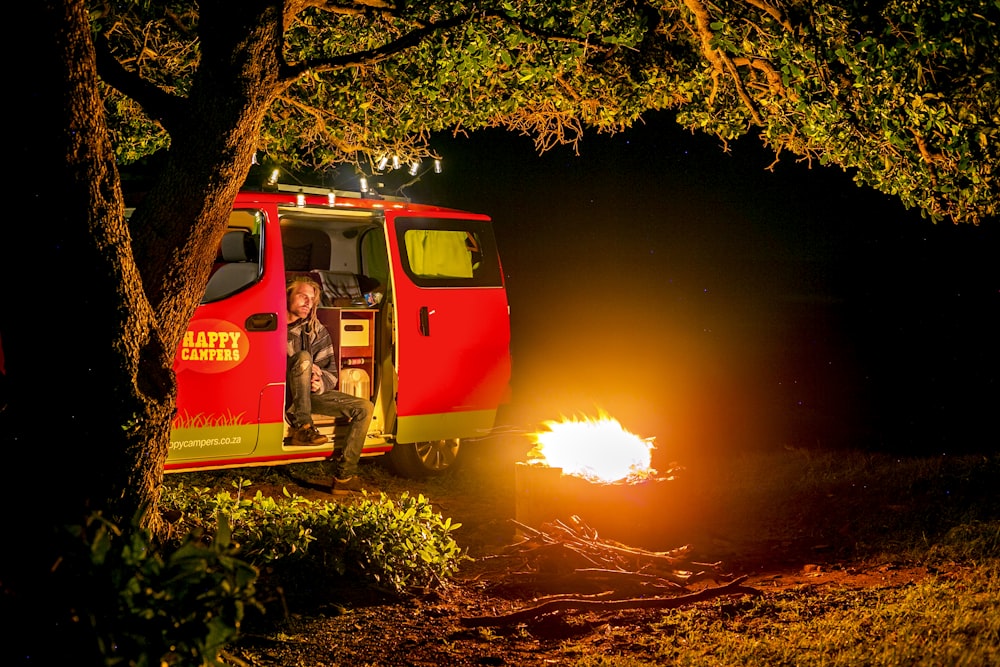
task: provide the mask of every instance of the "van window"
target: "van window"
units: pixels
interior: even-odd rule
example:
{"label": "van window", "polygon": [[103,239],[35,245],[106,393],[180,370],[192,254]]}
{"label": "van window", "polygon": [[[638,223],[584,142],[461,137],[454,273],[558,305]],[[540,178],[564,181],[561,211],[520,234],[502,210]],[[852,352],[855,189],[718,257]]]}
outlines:
{"label": "van window", "polygon": [[206,303],[223,299],[239,292],[257,282],[261,274],[261,246],[263,222],[263,215],[260,211],[250,210],[234,210],[230,216],[229,227],[225,233],[217,251],[216,260],[201,302]]}
{"label": "van window", "polygon": [[481,221],[407,218],[396,220],[396,230],[400,246],[406,250],[402,254],[404,269],[415,284],[426,287],[467,286],[502,286],[501,275],[495,243],[490,223]]}

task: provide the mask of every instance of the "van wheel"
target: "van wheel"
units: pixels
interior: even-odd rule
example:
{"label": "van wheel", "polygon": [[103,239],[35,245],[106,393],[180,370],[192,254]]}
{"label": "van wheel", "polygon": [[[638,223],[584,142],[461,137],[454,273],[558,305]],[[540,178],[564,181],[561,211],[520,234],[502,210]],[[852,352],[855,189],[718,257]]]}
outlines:
{"label": "van wheel", "polygon": [[459,439],[455,438],[413,443],[396,443],[387,455],[388,461],[395,472],[404,477],[417,479],[441,474],[455,465],[458,457],[460,445]]}

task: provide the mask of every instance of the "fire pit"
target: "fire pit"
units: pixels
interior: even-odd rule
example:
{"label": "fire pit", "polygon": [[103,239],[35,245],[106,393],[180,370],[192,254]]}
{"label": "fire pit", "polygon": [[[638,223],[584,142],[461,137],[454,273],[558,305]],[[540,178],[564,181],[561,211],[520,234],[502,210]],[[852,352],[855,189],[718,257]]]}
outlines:
{"label": "fire pit", "polygon": [[640,438],[624,429],[617,420],[603,414],[597,419],[586,418],[544,423],[548,430],[535,433],[535,446],[528,455],[528,461],[515,463],[515,521],[536,530],[548,522],[571,523],[575,517],[597,532],[600,537],[650,549],[676,548],[679,537],[677,519],[681,513],[671,474],[662,477],[651,465],[654,438]]}

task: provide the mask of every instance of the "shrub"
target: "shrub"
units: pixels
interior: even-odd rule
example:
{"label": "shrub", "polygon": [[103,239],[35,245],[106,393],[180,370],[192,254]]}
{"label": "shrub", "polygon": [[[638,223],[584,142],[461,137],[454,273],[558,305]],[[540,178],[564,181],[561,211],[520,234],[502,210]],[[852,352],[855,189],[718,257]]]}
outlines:
{"label": "shrub", "polygon": [[[101,664],[140,667],[178,665],[216,665],[220,649],[236,638],[247,607],[256,606],[254,585],[258,570],[236,557],[226,520],[218,521],[213,540],[203,540],[200,530],[188,534],[169,547],[157,547],[147,531],[138,527],[138,519],[125,531],[99,514],[93,514],[84,525],[69,528],[74,543],[56,569],[57,590],[70,612],[70,634],[82,643],[69,642],[64,646],[52,638],[39,650],[51,656],[92,642]],[[90,663],[75,652],[74,664]],[[59,613],[59,600],[52,600],[54,613]]]}
{"label": "shrub", "polygon": [[341,576],[400,593],[412,588],[438,585],[455,573],[467,556],[452,537],[452,531],[460,527],[436,513],[424,495],[412,496],[405,492],[395,501],[383,494],[376,497],[365,494],[352,503],[313,501],[286,493],[283,499],[273,499],[258,492],[251,498],[243,498],[243,491],[250,483],[240,479],[235,492],[214,492],[207,488],[188,488],[181,484],[163,489],[160,506],[182,513],[184,527],[212,532],[217,516],[227,516],[232,523],[234,539],[239,542],[242,556],[259,567],[270,566],[272,570],[299,579],[308,587],[307,579],[318,572]]}

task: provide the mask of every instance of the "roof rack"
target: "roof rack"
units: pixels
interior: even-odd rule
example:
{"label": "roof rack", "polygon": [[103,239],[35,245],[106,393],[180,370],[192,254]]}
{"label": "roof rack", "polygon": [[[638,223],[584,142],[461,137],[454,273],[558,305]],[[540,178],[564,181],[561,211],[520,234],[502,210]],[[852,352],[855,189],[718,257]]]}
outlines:
{"label": "roof rack", "polygon": [[297,185],[282,183],[276,183],[267,187],[279,192],[285,192],[297,194],[310,194],[324,196],[334,195],[337,199],[343,197],[361,199],[378,199],[404,202],[408,200],[404,197],[380,194],[373,190],[366,192],[351,191],[313,186]]}

